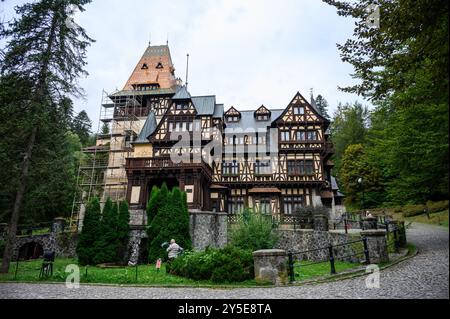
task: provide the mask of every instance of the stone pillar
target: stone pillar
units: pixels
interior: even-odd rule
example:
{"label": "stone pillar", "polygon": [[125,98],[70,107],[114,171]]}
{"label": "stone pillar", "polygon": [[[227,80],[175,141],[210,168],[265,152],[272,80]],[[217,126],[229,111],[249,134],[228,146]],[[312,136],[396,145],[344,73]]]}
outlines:
{"label": "stone pillar", "polygon": [[0,240],[6,240],[6,239],[8,232],[8,224],[6,223],[0,223]]}
{"label": "stone pillar", "polygon": [[55,217],[53,221],[51,232],[57,234],[55,233],[59,233],[63,232],[65,223],[65,219],[61,217]]}
{"label": "stone pillar", "polygon": [[370,230],[364,230],[360,232],[360,236],[367,239],[367,247],[369,252],[370,264],[376,264],[381,263],[389,261],[388,250],[386,238],[386,231],[384,230],[368,229]]}
{"label": "stone pillar", "polygon": [[321,231],[329,231],[328,218],[326,215],[322,214],[318,214],[313,216],[314,223],[313,228],[314,226],[314,230]]}
{"label": "stone pillar", "polygon": [[258,283],[265,283],[270,282],[276,285],[285,285],[288,283],[287,260],[286,251],[278,249],[271,249],[267,250],[260,250],[253,252],[254,265],[255,279]]}
{"label": "stone pillar", "polygon": [[369,215],[369,216],[362,218],[362,224],[363,230],[366,230],[377,229],[377,218],[373,216]]}

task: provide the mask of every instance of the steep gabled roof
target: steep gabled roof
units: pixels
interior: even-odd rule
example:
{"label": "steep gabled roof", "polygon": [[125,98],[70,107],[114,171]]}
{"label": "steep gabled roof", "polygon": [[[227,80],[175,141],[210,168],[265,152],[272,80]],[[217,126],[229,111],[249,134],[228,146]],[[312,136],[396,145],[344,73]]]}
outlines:
{"label": "steep gabled roof", "polygon": [[173,97],[172,96],[172,100],[184,100],[191,99],[191,95],[190,94],[187,90],[186,86],[181,86],[177,91]]}
{"label": "steep gabled roof", "polygon": [[263,105],[261,105],[258,109],[254,111],[254,116],[256,117],[258,115],[269,115],[269,116],[271,115],[271,111],[268,109]]}
{"label": "steep gabled roof", "polygon": [[148,137],[154,132],[157,126],[156,118],[154,112],[150,111],[148,116],[137,138],[134,142],[133,144],[142,144],[149,143]]}
{"label": "steep gabled roof", "polygon": [[216,102],[215,96],[196,96],[191,98],[192,103],[193,103],[198,115],[213,115],[214,113]]}
{"label": "steep gabled roof", "polygon": [[317,107],[313,107],[300,93],[301,92],[297,92],[288,105],[280,115],[272,121],[275,122],[279,120],[279,119],[283,117],[296,98],[298,98],[308,106],[310,106],[316,115],[324,121],[326,122],[330,122],[325,118],[323,117],[321,113],[317,110]]}

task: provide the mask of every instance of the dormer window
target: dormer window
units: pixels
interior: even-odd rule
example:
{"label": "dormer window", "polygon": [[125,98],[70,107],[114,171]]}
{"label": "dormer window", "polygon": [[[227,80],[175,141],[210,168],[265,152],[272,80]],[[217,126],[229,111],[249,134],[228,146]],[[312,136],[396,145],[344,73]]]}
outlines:
{"label": "dormer window", "polygon": [[265,121],[269,120],[269,116],[267,115],[257,115],[257,120],[260,121]]}
{"label": "dormer window", "polygon": [[232,107],[225,113],[225,117],[227,122],[239,122],[239,121],[241,117],[241,113],[238,111],[233,107]]}
{"label": "dormer window", "polygon": [[144,63],[141,68],[142,69],[148,69],[148,65],[145,63]]}
{"label": "dormer window", "polygon": [[237,116],[228,116],[227,119],[228,122],[237,122],[239,121],[239,117]]}
{"label": "dormer window", "polygon": [[162,69],[163,67],[162,63],[160,62],[159,62],[156,67],[156,69]]}
{"label": "dormer window", "polygon": [[267,109],[264,105],[262,105],[254,112],[254,116],[257,121],[267,121],[269,120],[271,115],[271,111]]}

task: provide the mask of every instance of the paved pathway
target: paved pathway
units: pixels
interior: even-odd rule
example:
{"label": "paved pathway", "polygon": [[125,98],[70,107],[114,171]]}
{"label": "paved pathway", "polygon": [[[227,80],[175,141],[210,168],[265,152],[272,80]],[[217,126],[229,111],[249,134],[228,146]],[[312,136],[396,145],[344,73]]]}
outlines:
{"label": "paved pathway", "polygon": [[277,299],[302,298],[387,298],[391,299],[396,298],[449,298],[449,229],[421,224],[413,224],[407,234],[408,240],[416,245],[421,253],[415,257],[404,261],[381,272],[379,289],[374,288],[370,289],[366,288],[365,281],[366,277],[361,277],[328,283],[290,287],[266,288],[215,289],[193,288],[149,288],[94,286],[82,286],[78,289],[67,289],[63,284],[28,284],[14,283],[0,284],[0,298],[98,298],[160,298],[164,299],[181,298],[191,299],[196,298],[231,298],[242,299],[249,298],[256,299],[273,298]]}

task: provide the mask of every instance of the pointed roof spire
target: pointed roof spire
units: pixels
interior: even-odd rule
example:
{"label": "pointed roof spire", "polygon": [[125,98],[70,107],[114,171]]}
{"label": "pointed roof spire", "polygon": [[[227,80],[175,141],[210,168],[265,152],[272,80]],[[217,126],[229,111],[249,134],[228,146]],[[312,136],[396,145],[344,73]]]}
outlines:
{"label": "pointed roof spire", "polygon": [[158,85],[160,88],[167,89],[173,89],[176,85],[176,81],[173,64],[171,58],[169,47],[167,45],[151,46],[149,42],[149,45],[130,76],[123,89],[124,90],[134,90],[135,85],[144,84]]}

